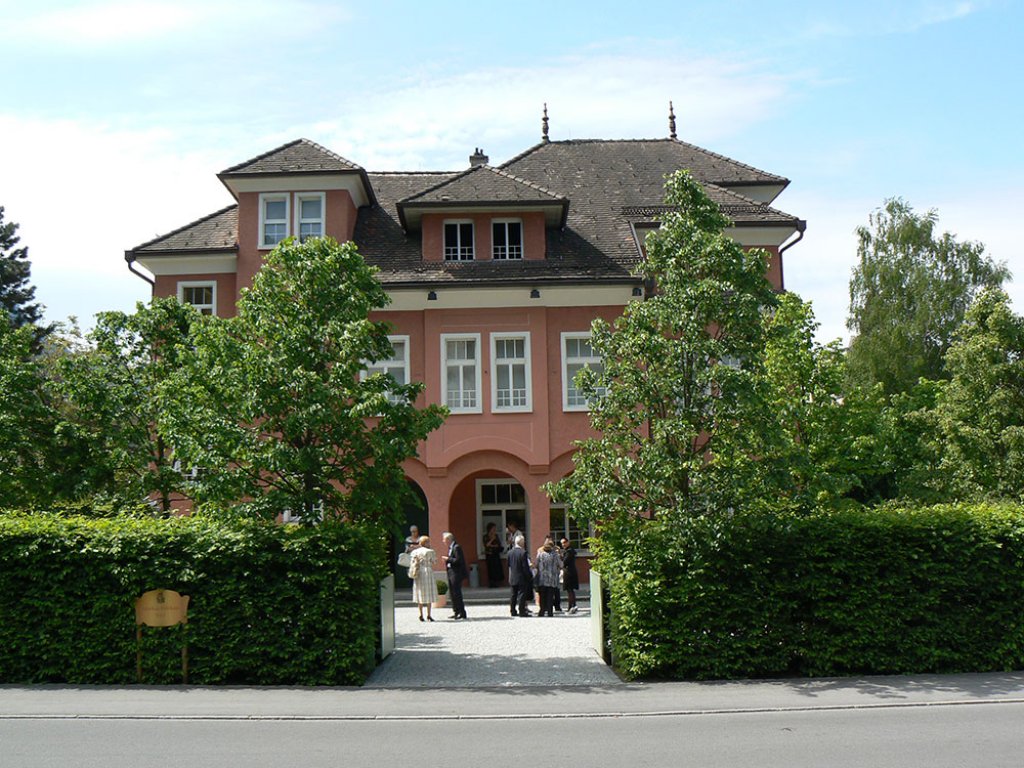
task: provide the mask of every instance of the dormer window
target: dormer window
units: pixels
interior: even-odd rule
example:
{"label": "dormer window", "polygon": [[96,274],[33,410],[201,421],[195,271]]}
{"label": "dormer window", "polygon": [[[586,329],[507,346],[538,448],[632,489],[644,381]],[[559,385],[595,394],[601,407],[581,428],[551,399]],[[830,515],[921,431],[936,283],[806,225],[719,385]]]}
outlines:
{"label": "dormer window", "polygon": [[444,223],[444,257],[446,261],[474,260],[474,230],[472,221],[450,221]]}
{"label": "dormer window", "polygon": [[492,258],[497,260],[523,259],[523,243],[522,222],[518,220],[494,220],[492,224]]}
{"label": "dormer window", "polygon": [[303,194],[297,195],[297,205],[299,218],[298,225],[298,232],[300,241],[304,241],[310,238],[322,237],[324,233],[323,223],[324,197],[322,193],[307,195]]}
{"label": "dormer window", "polygon": [[260,196],[260,248],[273,248],[288,236],[289,199],[287,195],[273,195],[265,194]]}

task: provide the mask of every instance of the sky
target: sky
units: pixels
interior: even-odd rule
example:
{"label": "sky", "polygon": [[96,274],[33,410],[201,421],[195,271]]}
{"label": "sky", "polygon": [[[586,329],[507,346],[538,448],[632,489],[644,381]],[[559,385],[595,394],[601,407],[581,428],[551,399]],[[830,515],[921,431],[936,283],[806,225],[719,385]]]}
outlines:
{"label": "sky", "polygon": [[462,170],[477,146],[497,165],[540,141],[541,109],[547,103],[552,139],[666,138],[668,103],[673,102],[681,139],[792,180],[773,206],[808,221],[805,238],[786,253],[785,286],[813,303],[822,343],[847,336],[848,281],[856,260],[856,230],[887,198],[901,196],[920,212],[937,209],[940,230],[985,244],[988,255],[1007,264],[1018,280],[1007,285],[1017,313],[1024,313],[1024,268],[1016,228],[1024,207],[1024,51],[1024,4],[1018,0],[862,0],[858,2],[603,2],[432,2],[320,0],[0,0],[0,203],[28,250],[37,297],[50,321],[74,316],[88,329],[97,311],[124,310],[150,298],[149,285],[127,271],[124,251],[234,202],[216,173],[296,138],[310,138],[369,170]]}

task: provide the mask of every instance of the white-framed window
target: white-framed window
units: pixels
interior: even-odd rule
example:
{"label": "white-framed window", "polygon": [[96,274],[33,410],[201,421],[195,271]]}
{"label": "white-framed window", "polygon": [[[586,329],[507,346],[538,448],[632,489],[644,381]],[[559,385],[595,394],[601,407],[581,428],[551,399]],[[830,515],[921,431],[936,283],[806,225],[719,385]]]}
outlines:
{"label": "white-framed window", "polygon": [[480,347],[481,334],[441,334],[441,355],[442,389],[444,393],[444,402],[453,413],[480,413],[482,409],[481,402]]}
{"label": "white-framed window", "polygon": [[492,221],[492,258],[496,260],[502,260],[523,259],[523,226],[520,220],[499,220]]}
{"label": "white-framed window", "polygon": [[[389,358],[367,364],[361,376],[365,378],[374,374],[390,374],[399,385],[409,384],[409,335],[388,335],[392,346],[392,354]],[[394,394],[389,394],[389,399],[393,402],[399,402],[399,397]]]}
{"label": "white-framed window", "polygon": [[[561,334],[562,350],[563,407],[565,411],[584,411],[589,409],[590,401],[575,385],[575,375],[587,366],[599,375],[603,370],[602,358],[593,350],[590,332],[579,333],[564,332]],[[605,393],[604,388],[597,388],[596,397],[603,397]]]}
{"label": "white-framed window", "polygon": [[492,410],[496,412],[529,412],[532,408],[530,349],[530,333],[517,333],[515,334],[491,334],[491,374]]}
{"label": "white-framed window", "polygon": [[525,488],[512,478],[499,478],[497,479],[477,479],[476,484],[477,506],[477,537],[479,558],[484,556],[482,544],[489,523],[495,523],[500,540],[506,545],[505,556],[512,545],[506,538],[509,523],[515,523],[518,532],[526,536],[526,548],[530,547],[527,529],[528,515]]}
{"label": "white-framed window", "polygon": [[474,226],[472,221],[445,221],[443,225],[444,247],[444,257],[446,261],[474,260]]}
{"label": "white-framed window", "polygon": [[576,550],[578,555],[590,555],[587,540],[594,535],[593,525],[585,526],[576,521],[568,511],[565,505],[552,503],[549,508],[549,531],[553,536],[555,545],[560,546],[560,538],[565,537]]}
{"label": "white-framed window", "polygon": [[182,303],[191,304],[203,315],[217,315],[216,290],[217,286],[216,281],[180,281],[177,286],[178,301]]}
{"label": "white-framed window", "polygon": [[274,247],[289,235],[289,195],[264,193],[259,195],[259,218],[260,236],[259,247],[265,249]]}
{"label": "white-framed window", "polygon": [[[281,514],[281,522],[288,524],[300,524],[306,519],[304,515],[296,513],[289,509],[285,509]],[[311,507],[309,522],[317,522],[323,519],[324,512],[325,508],[322,499]]]}
{"label": "white-framed window", "polygon": [[324,236],[325,193],[298,193],[296,197],[296,207],[298,222],[298,236],[301,242],[311,238]]}

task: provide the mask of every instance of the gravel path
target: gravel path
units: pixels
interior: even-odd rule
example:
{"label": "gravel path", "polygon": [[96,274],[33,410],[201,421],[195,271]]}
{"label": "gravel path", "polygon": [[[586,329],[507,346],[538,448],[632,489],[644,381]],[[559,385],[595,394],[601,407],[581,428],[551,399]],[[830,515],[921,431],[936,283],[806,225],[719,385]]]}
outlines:
{"label": "gravel path", "polygon": [[623,684],[591,647],[589,606],[581,606],[578,614],[557,614],[553,617],[512,618],[506,605],[468,605],[469,620],[450,621],[450,607],[434,610],[435,623],[419,622],[416,607],[396,607],[396,650],[371,676],[365,686],[369,688],[430,688],[441,687],[480,688],[534,686],[602,686]]}

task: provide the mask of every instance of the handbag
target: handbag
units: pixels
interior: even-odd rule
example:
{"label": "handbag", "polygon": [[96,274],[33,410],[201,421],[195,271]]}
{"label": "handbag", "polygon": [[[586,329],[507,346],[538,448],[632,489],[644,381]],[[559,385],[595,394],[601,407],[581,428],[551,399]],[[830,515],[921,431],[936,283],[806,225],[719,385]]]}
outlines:
{"label": "handbag", "polygon": [[410,564],[410,556],[408,552],[400,552],[397,558],[397,562],[398,566],[408,568]]}

